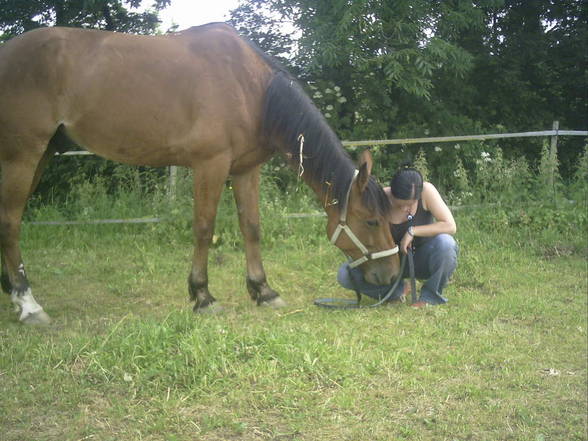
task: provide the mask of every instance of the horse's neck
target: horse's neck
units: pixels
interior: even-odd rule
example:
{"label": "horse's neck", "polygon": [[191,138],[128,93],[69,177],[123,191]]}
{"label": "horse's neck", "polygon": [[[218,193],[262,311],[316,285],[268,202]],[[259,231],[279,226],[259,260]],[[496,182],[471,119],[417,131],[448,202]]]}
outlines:
{"label": "horse's neck", "polygon": [[321,184],[309,178],[310,179],[304,179],[306,184],[311,188],[317,197],[322,206],[324,210],[328,213],[327,209],[332,205],[332,200],[331,193],[328,189],[328,185]]}
{"label": "horse's neck", "polygon": [[[326,182],[315,179],[311,176],[302,174],[302,178],[305,182],[313,191],[317,197],[322,207],[329,217],[334,214],[338,215],[340,208],[346,201],[340,199],[344,199],[352,178],[355,167],[353,163],[350,160],[348,164],[343,165],[349,167],[349,173],[340,173],[341,176],[337,177],[338,178],[333,177],[333,181],[340,178],[341,182]],[[343,188],[343,192],[339,191],[339,196],[335,191],[335,185]]]}

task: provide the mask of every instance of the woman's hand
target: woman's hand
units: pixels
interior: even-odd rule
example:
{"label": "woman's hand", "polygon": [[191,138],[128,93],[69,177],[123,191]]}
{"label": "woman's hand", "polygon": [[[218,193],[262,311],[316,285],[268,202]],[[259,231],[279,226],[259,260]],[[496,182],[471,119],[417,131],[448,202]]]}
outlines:
{"label": "woman's hand", "polygon": [[414,238],[410,233],[406,232],[400,243],[400,249],[405,255],[408,253],[408,249],[412,244],[412,242]]}

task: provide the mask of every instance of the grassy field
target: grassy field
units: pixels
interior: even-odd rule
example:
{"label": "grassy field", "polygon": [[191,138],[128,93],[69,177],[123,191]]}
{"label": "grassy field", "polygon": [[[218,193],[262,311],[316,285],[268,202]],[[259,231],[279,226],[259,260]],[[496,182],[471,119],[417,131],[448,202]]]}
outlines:
{"label": "grassy field", "polygon": [[224,304],[224,311],[216,315],[194,315],[188,303],[186,282],[192,251],[189,229],[183,225],[85,226],[24,226],[23,247],[34,294],[55,322],[48,328],[29,328],[18,324],[7,295],[0,300],[0,439],[4,441],[81,440],[246,440],[464,440],[577,441],[587,440],[587,272],[586,233],[575,241],[534,241],[530,234],[507,228],[480,228],[475,215],[458,217],[461,252],[459,267],[446,293],[451,303],[442,307],[414,310],[403,303],[374,310],[330,311],[312,306],[313,298],[351,296],[336,285],[335,274],[342,257],[322,234],[324,219],[282,220],[266,234],[264,257],[270,282],[290,305],[282,310],[256,308],[245,293],[243,253],[221,234],[211,257],[211,292]]}

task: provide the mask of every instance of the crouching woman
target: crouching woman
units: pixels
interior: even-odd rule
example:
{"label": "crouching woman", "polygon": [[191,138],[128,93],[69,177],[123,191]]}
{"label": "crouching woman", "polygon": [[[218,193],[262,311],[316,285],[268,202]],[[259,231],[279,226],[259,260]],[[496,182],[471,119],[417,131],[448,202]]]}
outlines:
{"label": "crouching woman", "polygon": [[[411,306],[418,307],[447,303],[447,299],[442,295],[444,289],[457,266],[458,246],[453,237],[456,231],[456,225],[452,213],[433,184],[423,181],[422,175],[415,168],[403,167],[397,171],[390,181],[390,187],[383,188],[392,205],[391,220],[392,236],[403,254],[407,254],[409,247],[413,247],[415,274],[416,279],[424,281],[418,301]],[[374,285],[366,282],[359,268],[349,268],[348,263],[344,263],[338,270],[338,281],[344,288],[356,290],[375,299],[382,299],[393,285]],[[404,280],[400,280],[389,301],[402,300],[404,291]],[[409,265],[405,264],[402,279],[409,277]]]}

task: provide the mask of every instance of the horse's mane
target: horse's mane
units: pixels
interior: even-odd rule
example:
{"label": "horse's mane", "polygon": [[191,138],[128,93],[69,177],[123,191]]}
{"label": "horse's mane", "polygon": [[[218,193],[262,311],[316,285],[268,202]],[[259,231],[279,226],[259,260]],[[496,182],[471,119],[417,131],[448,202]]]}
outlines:
{"label": "horse's mane", "polygon": [[[302,163],[304,173],[313,183],[322,185],[324,194],[330,195],[328,203],[339,202],[338,207],[342,208],[356,166],[342,146],[341,141],[330,127],[325,118],[295,79],[280,66],[271,64],[274,69],[274,73],[266,91],[266,95],[263,122],[263,131],[271,148],[278,150],[286,156],[292,166],[298,168],[300,163],[300,135],[304,136]],[[383,190],[374,177],[370,177],[369,183],[363,194],[363,203],[371,210],[375,211],[385,216],[390,210],[390,203]]]}

